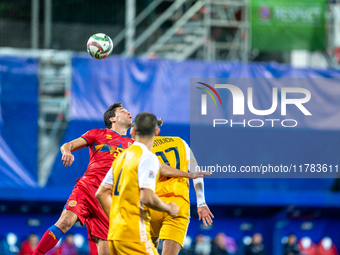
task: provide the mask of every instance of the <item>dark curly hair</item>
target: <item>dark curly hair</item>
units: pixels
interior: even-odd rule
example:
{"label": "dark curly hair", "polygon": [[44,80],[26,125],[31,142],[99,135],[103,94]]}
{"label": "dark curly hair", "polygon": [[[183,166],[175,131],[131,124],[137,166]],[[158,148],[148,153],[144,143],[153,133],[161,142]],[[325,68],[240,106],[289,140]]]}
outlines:
{"label": "dark curly hair", "polygon": [[104,114],[104,123],[107,128],[111,129],[112,125],[112,122],[110,120],[111,117],[115,117],[116,116],[115,113],[117,108],[122,107],[123,107],[122,103],[121,102],[117,102],[117,103],[112,104],[106,111]]}

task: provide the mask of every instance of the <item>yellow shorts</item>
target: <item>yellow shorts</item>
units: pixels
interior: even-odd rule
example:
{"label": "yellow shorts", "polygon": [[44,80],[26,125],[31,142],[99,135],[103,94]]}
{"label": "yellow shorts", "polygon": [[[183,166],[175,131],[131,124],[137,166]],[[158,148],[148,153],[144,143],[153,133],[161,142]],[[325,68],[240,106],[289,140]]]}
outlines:
{"label": "yellow shorts", "polygon": [[179,206],[179,214],[175,217],[170,216],[168,213],[157,211],[150,209],[151,222],[151,237],[159,237],[159,239],[164,239],[176,241],[178,243],[183,247],[184,239],[186,235],[190,217],[190,205],[187,201],[180,197],[159,197],[163,202],[168,203],[172,202],[175,203]]}
{"label": "yellow shorts", "polygon": [[159,255],[159,254],[156,249],[151,240],[148,239],[147,242],[139,242],[119,241],[108,241],[109,245],[110,253],[110,255]]}

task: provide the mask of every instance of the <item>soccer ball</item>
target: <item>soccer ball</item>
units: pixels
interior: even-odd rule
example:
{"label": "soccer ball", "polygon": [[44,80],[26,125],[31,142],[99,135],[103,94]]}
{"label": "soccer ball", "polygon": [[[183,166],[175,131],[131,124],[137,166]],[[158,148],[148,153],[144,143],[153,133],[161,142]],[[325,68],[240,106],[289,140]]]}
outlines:
{"label": "soccer ball", "polygon": [[87,50],[90,55],[94,58],[99,59],[103,59],[107,57],[111,54],[113,48],[113,44],[111,38],[107,35],[103,33],[99,33],[92,35],[89,39],[87,43]]}

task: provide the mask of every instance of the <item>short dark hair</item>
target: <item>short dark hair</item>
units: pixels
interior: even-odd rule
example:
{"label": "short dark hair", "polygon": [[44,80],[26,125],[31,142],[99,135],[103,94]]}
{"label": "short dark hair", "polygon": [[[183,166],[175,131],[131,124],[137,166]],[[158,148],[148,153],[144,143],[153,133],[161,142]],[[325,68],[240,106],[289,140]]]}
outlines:
{"label": "short dark hair", "polygon": [[153,136],[158,126],[158,122],[156,117],[152,113],[146,112],[142,112],[136,116],[134,123],[134,127],[136,131],[136,135],[141,136]]}
{"label": "short dark hair", "polygon": [[117,102],[117,103],[112,104],[106,111],[104,114],[104,122],[106,127],[110,129],[112,126],[112,122],[110,120],[111,117],[115,117],[116,116],[115,113],[117,108],[122,107],[123,107],[122,103],[121,102]]}

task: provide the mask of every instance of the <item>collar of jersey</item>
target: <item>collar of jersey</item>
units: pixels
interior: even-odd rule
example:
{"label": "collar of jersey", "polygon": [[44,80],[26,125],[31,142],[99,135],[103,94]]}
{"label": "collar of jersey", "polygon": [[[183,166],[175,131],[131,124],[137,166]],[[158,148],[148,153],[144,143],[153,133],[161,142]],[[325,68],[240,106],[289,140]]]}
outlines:
{"label": "collar of jersey", "polygon": [[124,137],[122,138],[126,138],[128,136],[126,135],[121,135],[115,131],[111,129],[108,130],[110,130],[118,135]]}
{"label": "collar of jersey", "polygon": [[133,144],[133,145],[137,145],[143,148],[143,147],[148,150],[148,149],[145,144],[144,144],[140,142],[135,141]]}

